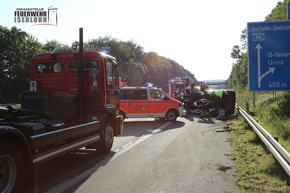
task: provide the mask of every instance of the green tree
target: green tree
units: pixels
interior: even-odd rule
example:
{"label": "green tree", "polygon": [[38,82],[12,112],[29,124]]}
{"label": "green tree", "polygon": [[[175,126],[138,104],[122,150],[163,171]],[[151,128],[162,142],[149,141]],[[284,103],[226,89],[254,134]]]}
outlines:
{"label": "green tree", "polygon": [[276,6],[271,12],[268,16],[267,14],[265,21],[282,21],[287,19],[287,8],[288,0],[284,0],[283,2],[278,2]]}
{"label": "green tree", "polygon": [[45,50],[49,52],[51,52],[55,50],[72,50],[72,47],[58,42],[59,41],[53,40],[49,41],[48,41],[43,45]]}
{"label": "green tree", "polygon": [[0,75],[0,103],[14,102],[18,102],[19,98],[19,93],[24,90],[29,90],[29,75],[30,63],[32,56],[42,50],[42,45],[35,40],[35,38],[29,35],[25,32],[13,26],[10,30],[7,28],[0,25],[0,71],[2,72]]}
{"label": "green tree", "polygon": [[237,45],[235,45],[232,49],[231,57],[234,59],[240,59],[242,56],[240,47]]}

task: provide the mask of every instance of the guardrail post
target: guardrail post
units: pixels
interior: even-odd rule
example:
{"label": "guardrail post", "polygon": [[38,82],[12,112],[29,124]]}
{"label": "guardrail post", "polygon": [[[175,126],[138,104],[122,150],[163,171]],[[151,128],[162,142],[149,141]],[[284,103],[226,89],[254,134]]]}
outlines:
{"label": "guardrail post", "polygon": [[255,92],[253,92],[253,108],[255,108]]}
{"label": "guardrail post", "polygon": [[246,101],[245,108],[246,108],[246,112],[249,112],[249,103],[250,102]]}

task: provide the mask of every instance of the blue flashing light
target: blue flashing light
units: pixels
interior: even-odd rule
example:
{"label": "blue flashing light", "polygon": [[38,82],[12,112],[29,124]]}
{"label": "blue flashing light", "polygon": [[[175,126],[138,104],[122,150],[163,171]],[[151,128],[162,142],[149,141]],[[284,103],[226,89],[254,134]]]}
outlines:
{"label": "blue flashing light", "polygon": [[109,52],[109,48],[107,47],[103,47],[103,51],[104,53],[108,53]]}
{"label": "blue flashing light", "polygon": [[153,86],[153,83],[147,83],[147,87],[150,88],[154,87]]}

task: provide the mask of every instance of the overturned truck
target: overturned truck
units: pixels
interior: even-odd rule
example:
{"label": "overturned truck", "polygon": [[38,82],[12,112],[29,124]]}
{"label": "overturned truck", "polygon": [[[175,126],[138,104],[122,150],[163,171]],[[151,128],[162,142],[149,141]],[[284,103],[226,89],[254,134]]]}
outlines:
{"label": "overturned truck", "polygon": [[236,93],[232,90],[224,89],[222,90],[207,90],[203,92],[194,92],[187,96],[184,102],[185,109],[186,109],[188,113],[199,114],[200,114],[202,110],[203,110],[207,111],[210,115],[215,116],[225,117],[235,113],[235,109]]}

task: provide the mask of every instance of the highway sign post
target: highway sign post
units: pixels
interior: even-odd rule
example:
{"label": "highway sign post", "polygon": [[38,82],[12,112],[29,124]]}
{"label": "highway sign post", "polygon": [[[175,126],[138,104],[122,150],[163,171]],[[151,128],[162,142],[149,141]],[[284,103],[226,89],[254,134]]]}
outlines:
{"label": "highway sign post", "polygon": [[287,6],[287,17],[289,21],[290,19],[290,3],[288,1]]}
{"label": "highway sign post", "polygon": [[249,87],[249,91],[283,91],[290,90],[290,21],[281,21],[279,22],[252,22],[248,23],[247,27],[248,33],[248,67]]}

